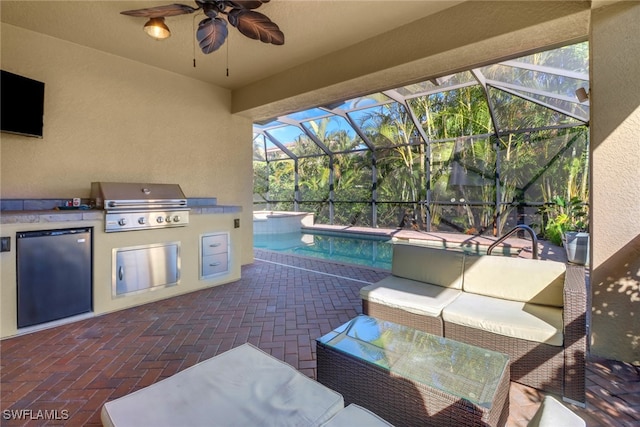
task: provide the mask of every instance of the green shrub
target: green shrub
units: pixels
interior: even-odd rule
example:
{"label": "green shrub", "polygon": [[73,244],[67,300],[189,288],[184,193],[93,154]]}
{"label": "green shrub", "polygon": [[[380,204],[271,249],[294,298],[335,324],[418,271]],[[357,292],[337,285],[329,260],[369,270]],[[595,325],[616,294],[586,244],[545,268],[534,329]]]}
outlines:
{"label": "green shrub", "polygon": [[576,196],[567,201],[564,197],[556,196],[551,203],[546,204],[538,210],[543,219],[542,238],[546,239],[559,246],[562,245],[565,232],[570,231],[586,231],[588,228],[588,212],[587,205]]}

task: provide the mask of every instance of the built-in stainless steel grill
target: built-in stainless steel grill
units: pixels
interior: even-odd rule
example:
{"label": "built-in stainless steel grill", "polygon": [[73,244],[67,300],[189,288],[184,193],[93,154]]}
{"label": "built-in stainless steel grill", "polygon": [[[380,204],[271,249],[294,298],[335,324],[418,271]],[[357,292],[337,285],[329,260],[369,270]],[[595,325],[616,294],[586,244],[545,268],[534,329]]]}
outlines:
{"label": "built-in stainless steel grill", "polygon": [[189,223],[189,210],[185,196],[178,184],[152,184],[101,182],[93,182],[91,190],[91,198],[96,208],[105,209],[105,231],[110,232],[140,230],[184,226]]}

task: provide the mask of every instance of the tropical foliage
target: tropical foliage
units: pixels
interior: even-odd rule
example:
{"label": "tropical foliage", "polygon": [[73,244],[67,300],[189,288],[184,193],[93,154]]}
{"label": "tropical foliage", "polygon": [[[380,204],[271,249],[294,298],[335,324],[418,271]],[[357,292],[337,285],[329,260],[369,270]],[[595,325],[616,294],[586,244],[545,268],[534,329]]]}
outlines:
{"label": "tropical foliage", "polygon": [[[568,101],[575,82],[568,78],[543,72],[550,67],[562,67],[587,73],[587,46],[583,43],[521,58],[522,67],[508,67],[498,64],[482,68],[485,78],[495,81],[510,80],[533,87],[530,93],[480,84],[470,71],[453,75],[434,83],[426,82],[345,102],[336,110],[348,113],[335,114],[319,109],[315,118],[300,123],[293,140],[274,146],[269,139],[277,130],[256,133],[254,139],[254,202],[257,208],[313,211],[318,223],[387,227],[408,227],[421,230],[496,234],[519,223],[535,224],[542,236],[550,237],[548,222],[560,220],[549,211],[551,206],[560,207],[559,200],[565,200],[564,209],[576,203],[584,207],[588,198],[588,128],[577,118],[584,114],[584,106]],[[544,93],[558,93],[558,99],[545,98]]]}
{"label": "tropical foliage", "polygon": [[538,210],[544,220],[543,235],[548,240],[557,245],[562,245],[565,233],[569,231],[586,231],[588,228],[588,216],[587,207],[580,198],[574,197],[568,200],[560,196],[556,196],[553,201],[545,205]]}

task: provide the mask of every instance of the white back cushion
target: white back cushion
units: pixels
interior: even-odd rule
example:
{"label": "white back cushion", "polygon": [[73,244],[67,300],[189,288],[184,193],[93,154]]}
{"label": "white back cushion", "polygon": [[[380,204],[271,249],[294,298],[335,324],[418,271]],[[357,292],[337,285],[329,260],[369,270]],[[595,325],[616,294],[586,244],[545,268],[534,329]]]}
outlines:
{"label": "white back cushion", "polygon": [[563,290],[566,267],[564,263],[547,260],[538,260],[484,255],[486,256],[467,256],[465,260],[465,267],[463,291],[503,299],[559,307],[563,307]]}
{"label": "white back cushion", "polygon": [[393,248],[392,270],[392,274],[396,276],[449,288],[462,289],[462,279],[464,263],[464,254],[461,252],[427,247],[396,243]]}

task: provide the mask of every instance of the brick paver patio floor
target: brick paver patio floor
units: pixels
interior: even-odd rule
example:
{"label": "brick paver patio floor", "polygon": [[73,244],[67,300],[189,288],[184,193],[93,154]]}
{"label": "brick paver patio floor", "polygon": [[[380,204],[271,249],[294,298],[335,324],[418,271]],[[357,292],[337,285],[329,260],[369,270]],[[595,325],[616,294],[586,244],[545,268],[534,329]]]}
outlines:
{"label": "brick paver patio floor", "polygon": [[[310,377],[315,378],[315,339],[340,325],[361,312],[359,288],[387,276],[388,272],[324,262],[256,250],[256,263],[243,267],[240,281],[41,331],[0,341],[1,396],[2,425],[44,425],[43,420],[21,421],[11,419],[11,410],[37,418],[39,410],[46,410],[66,420],[50,421],[47,425],[100,425],[100,409],[105,402],[135,391],[236,346],[249,342],[290,364]],[[574,408],[590,426],[640,426],[640,369],[620,362],[590,359],[588,363],[588,403],[586,409]],[[544,396],[536,390],[511,383],[509,426],[525,426]]]}

